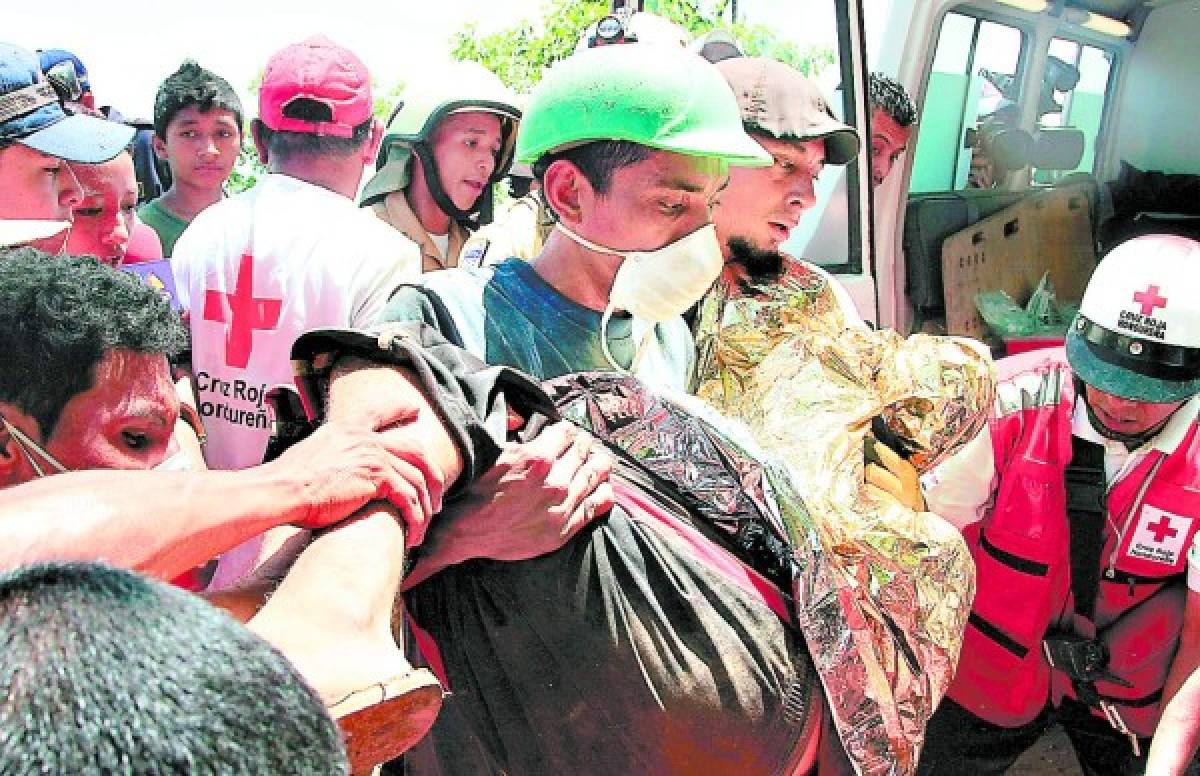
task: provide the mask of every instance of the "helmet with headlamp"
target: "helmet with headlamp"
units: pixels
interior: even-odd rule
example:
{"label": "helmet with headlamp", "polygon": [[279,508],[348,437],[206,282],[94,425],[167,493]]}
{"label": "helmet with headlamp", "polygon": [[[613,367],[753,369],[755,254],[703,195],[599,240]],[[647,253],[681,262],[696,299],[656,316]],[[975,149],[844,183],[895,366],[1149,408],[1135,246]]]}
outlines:
{"label": "helmet with headlamp", "polygon": [[656,14],[642,11],[631,12],[626,8],[622,8],[587,27],[577,42],[575,54],[590,48],[612,45],[639,43],[644,44],[661,45],[684,50],[689,44],[689,35],[682,27]]}

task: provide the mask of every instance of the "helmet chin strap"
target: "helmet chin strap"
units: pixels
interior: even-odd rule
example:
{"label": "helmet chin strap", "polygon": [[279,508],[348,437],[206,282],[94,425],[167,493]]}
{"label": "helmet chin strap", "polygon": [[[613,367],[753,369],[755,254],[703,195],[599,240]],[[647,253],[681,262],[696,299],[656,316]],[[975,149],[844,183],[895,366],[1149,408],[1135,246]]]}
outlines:
{"label": "helmet chin strap", "polygon": [[1137,434],[1124,434],[1107,427],[1095,412],[1087,397],[1084,381],[1075,376],[1076,395],[1084,404],[1088,418],[1094,430],[1103,437],[1122,443],[1132,452],[1162,431],[1173,415],[1169,415],[1153,427]]}
{"label": "helmet chin strap", "polygon": [[438,172],[432,149],[425,141],[420,141],[413,144],[412,148],[423,169],[425,181],[430,193],[438,207],[453,220],[464,223],[470,223],[473,217],[478,211],[478,206],[482,200],[482,196],[477,200],[472,210],[464,210],[455,205],[445,190]]}

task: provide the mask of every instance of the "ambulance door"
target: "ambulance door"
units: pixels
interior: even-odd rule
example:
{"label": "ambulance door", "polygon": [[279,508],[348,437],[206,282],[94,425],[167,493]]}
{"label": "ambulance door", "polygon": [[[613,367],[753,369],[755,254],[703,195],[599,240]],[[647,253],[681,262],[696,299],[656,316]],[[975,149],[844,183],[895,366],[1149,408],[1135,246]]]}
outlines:
{"label": "ambulance door", "polygon": [[[865,135],[865,50],[863,44],[862,0],[807,0],[803,3],[780,0],[736,0],[737,21],[743,30],[769,30],[773,45],[759,53],[786,61],[817,82],[836,116]],[[868,154],[862,154],[847,166],[827,166],[816,183],[816,205],[804,213],[782,250],[826,268],[847,288],[864,320],[879,321],[871,230]]]}

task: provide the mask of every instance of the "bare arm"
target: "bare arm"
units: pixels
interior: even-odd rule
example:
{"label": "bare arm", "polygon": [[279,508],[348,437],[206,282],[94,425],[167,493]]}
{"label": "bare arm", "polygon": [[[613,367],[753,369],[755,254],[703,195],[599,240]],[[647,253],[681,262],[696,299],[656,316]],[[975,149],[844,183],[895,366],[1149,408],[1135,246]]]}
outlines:
{"label": "bare arm", "polygon": [[466,497],[441,514],[428,536],[415,565],[404,582],[405,590],[419,584],[443,569],[474,558],[516,561],[558,550],[596,516],[609,512],[614,497],[608,481],[613,461],[596,439],[565,421],[551,426],[530,442],[508,446],[495,465],[474,484]]}
{"label": "bare arm", "polygon": [[[333,427],[359,431],[378,430],[378,437],[387,441],[395,474],[390,488],[356,504],[360,507],[370,500],[389,501],[398,508],[406,547],[421,543],[431,516],[441,510],[443,494],[462,474],[464,458],[412,371],[397,366],[379,365],[357,357],[346,357],[339,362],[328,389],[325,413],[329,420],[316,434],[320,435]],[[289,524],[275,528],[224,556],[210,589],[224,590],[250,582],[266,582],[279,579],[307,543],[310,535]],[[340,467],[338,455],[315,458],[310,455],[311,465]],[[309,439],[287,451],[281,462],[309,444]],[[369,511],[385,514],[387,503],[370,505]],[[305,522],[301,527],[321,527]],[[402,501],[409,499],[409,509]]]}
{"label": "bare arm", "polygon": [[34,562],[52,560],[100,560],[168,579],[203,563],[239,543],[303,513],[294,507],[290,515],[286,505],[297,500],[289,490],[288,478],[266,467],[239,472],[87,471],[58,475],[0,491],[0,569]]}
{"label": "bare arm", "polygon": [[1200,744],[1200,592],[1189,588],[1179,648],[1170,669],[1164,689],[1163,711],[1151,745],[1146,773],[1169,775],[1183,774]]}
{"label": "bare arm", "polygon": [[[412,587],[445,567],[479,556],[509,561],[532,557],[559,548],[592,517],[609,509],[612,496],[607,482],[611,461],[592,437],[568,423],[558,423],[527,444],[511,444],[492,467],[474,483],[463,499],[453,504],[433,522],[428,537],[424,537],[426,526],[407,523],[410,548],[425,539],[418,561],[404,583]],[[328,418],[355,427],[380,427],[379,415],[406,415],[403,430],[411,439],[420,439],[421,466],[439,473],[446,488],[464,472],[464,457],[413,374],[403,367],[378,365],[350,356],[338,363],[329,391]],[[433,505],[433,512],[441,511],[441,503]]]}
{"label": "bare arm", "polygon": [[377,366],[356,358],[348,358],[340,362],[330,388],[327,412],[330,421],[347,427],[380,429],[383,434],[393,434],[398,456],[409,470],[434,484],[420,516],[414,509],[404,513],[409,547],[422,542],[430,517],[441,510],[443,492],[462,475],[464,464],[462,455],[424,390],[409,369],[392,366]]}
{"label": "bare arm", "polygon": [[331,422],[272,463],[238,472],[94,471],[62,474],[0,491],[0,569],[43,560],[100,560],[169,579],[271,528],[289,523],[316,529],[341,521],[374,499],[390,501],[410,524],[424,528],[430,514],[441,506],[443,476],[427,467],[410,436],[386,430],[410,422],[418,412],[407,406],[394,413],[375,411],[362,426]]}

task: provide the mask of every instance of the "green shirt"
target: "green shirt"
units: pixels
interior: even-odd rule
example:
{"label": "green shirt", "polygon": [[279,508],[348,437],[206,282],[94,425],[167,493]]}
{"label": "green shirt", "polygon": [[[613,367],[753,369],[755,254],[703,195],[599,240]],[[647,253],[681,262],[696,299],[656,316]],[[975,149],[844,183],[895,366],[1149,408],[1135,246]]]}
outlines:
{"label": "green shirt", "polygon": [[175,215],[162,206],[159,198],[146,203],[137,209],[137,213],[141,221],[152,228],[157,234],[161,243],[164,257],[171,257],[175,243],[189,223]]}

